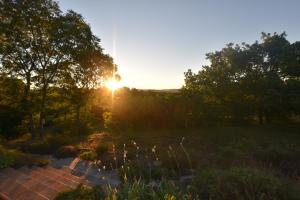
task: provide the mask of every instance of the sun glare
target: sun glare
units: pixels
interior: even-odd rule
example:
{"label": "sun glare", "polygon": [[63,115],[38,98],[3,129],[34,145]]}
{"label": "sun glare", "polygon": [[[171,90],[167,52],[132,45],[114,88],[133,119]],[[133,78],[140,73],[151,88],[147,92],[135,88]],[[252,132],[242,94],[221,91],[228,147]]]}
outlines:
{"label": "sun glare", "polygon": [[105,86],[111,90],[111,91],[115,91],[117,89],[121,87],[120,82],[117,81],[113,79],[111,79],[107,81],[105,85],[107,85]]}

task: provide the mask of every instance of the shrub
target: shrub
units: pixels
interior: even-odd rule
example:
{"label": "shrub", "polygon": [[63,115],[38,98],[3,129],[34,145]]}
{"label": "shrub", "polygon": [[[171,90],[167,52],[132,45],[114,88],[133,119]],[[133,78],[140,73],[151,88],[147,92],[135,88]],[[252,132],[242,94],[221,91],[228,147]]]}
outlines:
{"label": "shrub", "polygon": [[109,129],[113,128],[113,117],[111,112],[104,112],[103,115],[104,127],[105,129]]}
{"label": "shrub", "polygon": [[2,146],[0,144],[0,170],[1,168],[12,167],[17,167],[27,165],[31,166],[34,165],[43,166],[48,164],[48,159],[45,158],[37,155],[27,154],[29,153],[23,153],[17,150],[13,149],[6,149]]}
{"label": "shrub", "polygon": [[77,124],[73,124],[68,128],[70,129],[70,133],[73,135],[86,135],[90,133],[91,132],[91,128],[89,127],[87,123],[83,122],[81,122]]}
{"label": "shrub", "polygon": [[0,155],[0,169],[1,169],[13,166],[15,162],[15,159],[13,155],[9,154],[2,154],[4,155]]}
{"label": "shrub", "polygon": [[0,169],[13,166],[15,164],[15,160],[14,151],[9,150],[4,147],[5,146],[0,145]]}
{"label": "shrub", "polygon": [[216,156],[217,160],[217,163],[222,166],[229,166],[229,167],[234,165],[243,163],[243,159],[244,161],[247,157],[247,155],[245,153],[238,149],[230,146],[224,146],[220,147],[218,152]]}
{"label": "shrub", "polygon": [[1,144],[0,146],[0,155],[4,154],[6,151],[6,150]]}
{"label": "shrub", "polygon": [[70,143],[70,139],[68,136],[64,135],[51,135],[44,139],[43,140],[28,144],[23,147],[23,150],[31,153],[42,154],[52,154],[56,152],[61,146],[66,145]]}
{"label": "shrub", "polygon": [[232,168],[228,170],[209,169],[205,170],[201,170],[195,178],[194,183],[195,188],[199,194],[203,199],[227,200],[234,199],[241,199],[248,200],[259,199],[263,200],[270,199],[293,199],[293,192],[288,189],[286,184],[284,183],[278,178],[268,172],[255,169],[245,168]]}
{"label": "shrub", "polygon": [[119,190],[114,190],[110,189],[108,192],[108,196],[106,199],[144,199],[144,200],[163,199],[170,200],[183,199],[184,193],[180,193],[179,188],[175,186],[175,185],[172,181],[164,179],[162,179],[160,183],[147,184],[143,181],[141,180],[136,180],[133,182],[127,182],[122,184],[118,189]]}
{"label": "shrub", "polygon": [[78,149],[74,146],[70,145],[67,145],[59,147],[57,151],[56,151],[54,155],[58,158],[74,157],[78,154]]}
{"label": "shrub", "polygon": [[40,142],[34,142],[36,143],[32,143],[27,145],[23,147],[24,149],[24,151],[37,154],[48,154],[52,153],[55,149],[52,148],[48,143]]}
{"label": "shrub", "polygon": [[84,152],[80,155],[80,157],[81,159],[86,160],[90,160],[91,161],[95,159],[96,157],[95,153],[92,151],[86,151]]}
{"label": "shrub", "polygon": [[105,153],[107,153],[109,148],[107,144],[103,143],[99,143],[97,146],[95,151],[96,151],[97,156],[100,156],[104,154]]}
{"label": "shrub", "polygon": [[272,144],[265,148],[255,152],[255,156],[257,160],[261,161],[267,164],[267,165],[277,169],[284,174],[288,176],[295,177],[299,176],[300,174],[300,163],[299,159],[300,155],[300,149],[299,147],[295,147],[292,145],[288,146],[288,145],[285,146],[281,144],[274,145]]}
{"label": "shrub", "polygon": [[88,200],[100,200],[104,199],[104,194],[100,186],[91,188],[88,188],[82,185],[80,185],[75,189],[59,193],[55,198],[55,200],[83,200],[81,199]]}
{"label": "shrub", "polygon": [[42,156],[26,153],[18,152],[20,151],[15,151],[14,156],[16,161],[14,166],[16,167],[20,167],[25,165],[28,166],[44,166],[48,164],[49,164],[49,160],[46,158]]}
{"label": "shrub", "polygon": [[24,118],[24,113],[21,112],[20,109],[7,106],[3,105],[0,105],[0,135],[2,135],[8,138],[11,138],[17,136],[18,132],[18,126],[20,126],[22,121]]}

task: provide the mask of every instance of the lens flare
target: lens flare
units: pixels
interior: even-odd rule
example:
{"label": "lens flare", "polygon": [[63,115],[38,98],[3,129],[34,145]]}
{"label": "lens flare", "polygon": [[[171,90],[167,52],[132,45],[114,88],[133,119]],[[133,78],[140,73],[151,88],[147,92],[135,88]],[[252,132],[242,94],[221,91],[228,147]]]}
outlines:
{"label": "lens flare", "polygon": [[110,89],[112,91],[114,91],[121,87],[120,82],[119,82],[114,79],[110,79],[112,80],[108,80],[105,85],[106,85],[106,87]]}

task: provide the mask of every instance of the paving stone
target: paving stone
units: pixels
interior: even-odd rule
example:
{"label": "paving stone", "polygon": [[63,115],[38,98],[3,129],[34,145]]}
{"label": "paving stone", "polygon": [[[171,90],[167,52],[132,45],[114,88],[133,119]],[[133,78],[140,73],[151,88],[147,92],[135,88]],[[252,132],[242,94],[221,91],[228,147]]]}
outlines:
{"label": "paving stone", "polygon": [[51,188],[44,184],[40,184],[38,183],[34,185],[30,188],[31,191],[35,191],[35,192],[48,198],[49,199],[53,199],[56,195],[59,192]]}
{"label": "paving stone", "polygon": [[60,192],[68,189],[77,187],[78,185],[82,183],[88,186],[101,185],[110,185],[114,187],[120,183],[116,171],[99,171],[96,165],[91,162],[81,160],[78,158],[68,158],[66,159],[53,159],[52,164],[46,167],[31,167],[33,168],[23,167],[18,169],[8,168],[0,171],[0,199],[7,200],[48,200],[52,199]]}
{"label": "paving stone", "polygon": [[71,166],[69,165],[73,162],[74,158],[70,157],[70,158],[57,159],[53,158],[50,159],[50,164],[48,165],[54,168],[60,168],[68,166]]}
{"label": "paving stone", "polygon": [[48,200],[50,199],[40,194],[34,192],[30,190],[27,190],[25,191],[16,197],[14,198],[17,200]]}

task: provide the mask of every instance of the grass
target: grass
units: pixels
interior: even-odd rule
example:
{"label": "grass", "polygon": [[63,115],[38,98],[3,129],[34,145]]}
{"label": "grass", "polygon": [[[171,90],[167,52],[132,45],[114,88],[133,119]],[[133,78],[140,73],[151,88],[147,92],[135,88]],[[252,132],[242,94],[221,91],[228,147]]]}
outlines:
{"label": "grass", "polygon": [[277,177],[269,171],[250,168],[244,167],[236,167],[228,169],[221,170],[212,168],[199,170],[197,176],[195,177],[193,186],[194,186],[199,195],[205,199],[213,199],[217,200],[228,199],[242,199],[246,200],[263,199],[276,199],[287,200],[298,199],[299,197],[294,190],[295,189],[288,188],[294,184],[288,183],[283,179]]}
{"label": "grass", "polygon": [[[199,199],[203,200],[210,199],[239,199],[252,200],[259,199],[263,200],[274,199],[300,199],[300,193],[298,181],[300,165],[299,161],[300,153],[300,133],[296,127],[271,127],[249,126],[247,127],[226,127],[204,128],[196,130],[169,130],[140,132],[136,131],[118,132],[107,134],[101,139],[101,143],[93,152],[99,148],[99,155],[109,157],[108,162],[101,165],[109,166],[118,171],[122,183],[115,189],[109,188],[105,190],[103,199]],[[184,177],[193,177],[188,181],[184,183],[180,180]],[[112,151],[108,151],[109,144],[113,144]],[[88,151],[88,155],[93,153]]]}
{"label": "grass", "polygon": [[[225,127],[205,128],[194,130],[175,130],[153,131],[142,132],[132,131],[113,133],[106,138],[107,142],[115,142],[117,150],[121,151],[124,143],[129,144],[133,140],[145,149],[151,149],[155,144],[157,153],[162,160],[169,160],[169,156],[168,151],[170,154],[169,146],[171,145],[173,152],[180,163],[185,163],[186,166],[212,165],[218,166],[223,165],[228,167],[236,165],[259,165],[263,162],[276,164],[274,157],[282,160],[289,158],[290,163],[295,156],[299,156],[298,152],[300,145],[300,135],[298,127],[271,127],[249,126],[247,127]],[[185,138],[184,146],[190,157],[188,161],[186,154],[180,145],[183,136]],[[127,148],[134,150],[135,147],[128,145]],[[282,154],[282,158],[278,157]],[[175,163],[169,163],[173,165]]]}
{"label": "grass", "polygon": [[[127,131],[96,134],[75,139],[69,134],[48,135],[43,140],[28,144],[21,139],[10,143],[7,147],[0,149],[1,163],[3,167],[20,165],[20,160],[32,160],[31,163],[44,163],[30,153],[51,153],[55,152],[58,157],[72,156],[79,155],[81,159],[93,161],[100,159],[101,169],[112,169],[118,171],[122,183],[116,188],[107,188],[103,190],[99,188],[88,188],[81,186],[76,189],[60,194],[57,199],[114,199],[199,199],[203,200],[208,199],[254,199],[300,199],[298,178],[300,174],[300,136],[299,127],[245,126],[241,127],[209,127],[193,130]],[[180,179],[191,175],[192,179],[183,184]],[[28,153],[23,153],[23,148]],[[15,148],[19,145],[20,149]]]}

